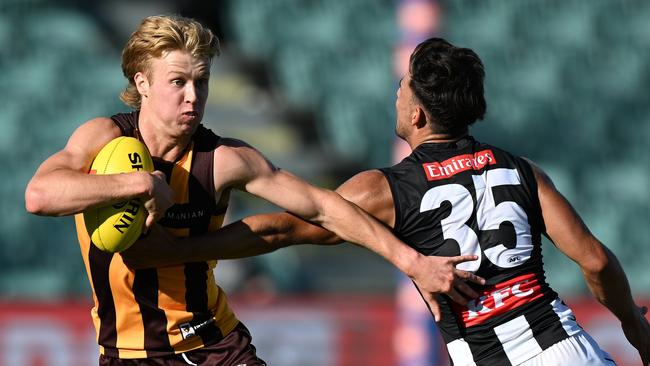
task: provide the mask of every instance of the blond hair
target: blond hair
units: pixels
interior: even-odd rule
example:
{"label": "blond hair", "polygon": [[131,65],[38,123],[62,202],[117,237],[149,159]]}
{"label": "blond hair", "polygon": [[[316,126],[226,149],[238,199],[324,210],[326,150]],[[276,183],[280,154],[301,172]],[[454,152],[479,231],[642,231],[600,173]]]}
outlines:
{"label": "blond hair", "polygon": [[212,59],[215,55],[219,56],[220,51],[219,40],[209,29],[193,19],[171,15],[151,16],[144,19],[136,31],[131,35],[122,52],[122,70],[129,83],[126,88],[120,95],[120,99],[134,109],[140,109],[141,97],[135,85],[134,78],[136,73],[143,72],[151,79],[150,59],[161,57],[167,52],[178,50],[189,52],[195,57]]}

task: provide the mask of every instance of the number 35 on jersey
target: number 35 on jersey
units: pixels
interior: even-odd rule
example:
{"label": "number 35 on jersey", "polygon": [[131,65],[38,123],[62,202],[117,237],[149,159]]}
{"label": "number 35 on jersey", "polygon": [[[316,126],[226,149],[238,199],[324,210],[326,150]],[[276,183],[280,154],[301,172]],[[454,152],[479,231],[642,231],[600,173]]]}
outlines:
{"label": "number 35 on jersey", "polygon": [[[496,168],[472,175],[473,186],[476,202],[469,189],[463,185],[457,183],[453,183],[437,186],[430,189],[424,194],[420,206],[420,213],[440,208],[444,202],[449,202],[451,206],[451,211],[447,217],[440,221],[444,239],[453,239],[458,243],[461,255],[476,255],[480,258],[475,261],[462,263],[456,266],[460,269],[475,272],[479,269],[483,255],[496,266],[503,268],[510,268],[518,266],[526,262],[531,256],[533,246],[530,227],[526,213],[520,205],[513,201],[496,201],[494,191],[495,187],[510,185],[522,185],[517,169]],[[481,232],[491,230],[498,231],[504,222],[508,222],[514,227],[516,239],[515,248],[509,248],[503,243],[489,241],[495,239],[479,240]],[[476,228],[468,226],[475,212]],[[494,235],[489,238],[500,237]]]}

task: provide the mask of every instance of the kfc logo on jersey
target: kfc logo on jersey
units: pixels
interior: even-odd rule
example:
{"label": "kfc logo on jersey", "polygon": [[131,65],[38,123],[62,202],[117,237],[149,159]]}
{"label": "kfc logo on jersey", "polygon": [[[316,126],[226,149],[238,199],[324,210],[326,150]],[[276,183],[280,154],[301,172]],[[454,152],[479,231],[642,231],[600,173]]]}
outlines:
{"label": "kfc logo on jersey", "polygon": [[479,297],[470,301],[466,307],[454,303],[454,309],[461,317],[465,327],[471,327],[482,323],[488,319],[505,313],[520,306],[542,297],[541,286],[535,274],[526,274],[495,285],[481,292]]}
{"label": "kfc logo on jersey", "polygon": [[458,173],[469,170],[479,170],[483,168],[487,165],[491,165],[496,164],[496,160],[492,151],[488,149],[472,154],[465,154],[456,156],[441,162],[424,163],[423,167],[428,181],[432,181],[449,178]]}

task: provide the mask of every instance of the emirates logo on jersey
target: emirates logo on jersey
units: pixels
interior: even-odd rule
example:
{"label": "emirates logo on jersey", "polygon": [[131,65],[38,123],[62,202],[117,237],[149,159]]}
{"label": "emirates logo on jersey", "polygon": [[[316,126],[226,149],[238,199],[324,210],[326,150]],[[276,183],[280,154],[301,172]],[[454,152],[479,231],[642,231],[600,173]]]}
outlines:
{"label": "emirates logo on jersey", "polygon": [[496,160],[492,151],[490,149],[470,154],[465,154],[452,157],[442,162],[423,163],[423,167],[428,181],[432,181],[449,178],[458,173],[469,170],[479,170],[483,168],[487,165],[491,165],[496,164]]}
{"label": "emirates logo on jersey", "polygon": [[543,296],[541,290],[541,286],[535,274],[526,274],[492,286],[481,292],[479,297],[470,301],[466,307],[454,303],[453,308],[460,317],[466,328],[467,327],[478,325],[495,316],[503,314],[511,310],[530,302]]}

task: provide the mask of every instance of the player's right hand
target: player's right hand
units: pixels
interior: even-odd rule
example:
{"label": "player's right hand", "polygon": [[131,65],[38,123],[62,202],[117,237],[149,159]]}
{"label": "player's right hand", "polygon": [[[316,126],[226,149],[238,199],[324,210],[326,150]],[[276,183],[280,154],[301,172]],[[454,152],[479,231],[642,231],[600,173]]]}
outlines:
{"label": "player's right hand", "polygon": [[145,231],[149,230],[155,222],[162,218],[167,210],[174,204],[174,192],[168,184],[167,185],[165,174],[162,172],[157,170],[149,174],[151,179],[151,187],[148,194],[145,197],[144,206],[148,213],[145,223]]}

